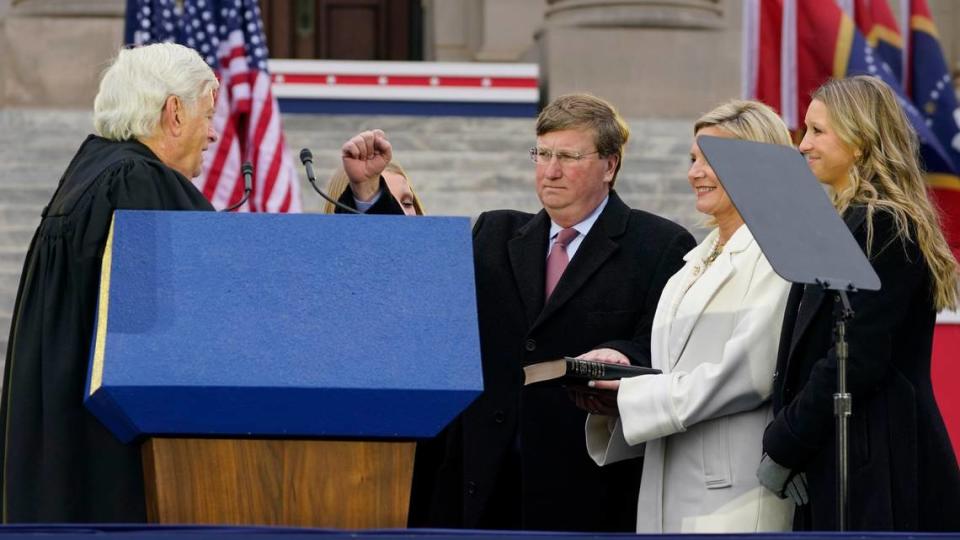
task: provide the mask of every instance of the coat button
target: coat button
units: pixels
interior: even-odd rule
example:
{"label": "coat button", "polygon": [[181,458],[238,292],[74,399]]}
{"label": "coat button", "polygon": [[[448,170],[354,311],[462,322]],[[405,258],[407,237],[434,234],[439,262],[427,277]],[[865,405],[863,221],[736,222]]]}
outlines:
{"label": "coat button", "polygon": [[536,350],[536,345],[537,347],[536,341],[533,339],[528,339],[525,343],[525,350],[529,352],[532,352]]}
{"label": "coat button", "polygon": [[471,481],[467,482],[467,494],[470,496],[474,496],[476,493],[476,484],[474,481]]}
{"label": "coat button", "polygon": [[493,416],[496,423],[500,424],[504,423],[505,419],[505,415],[504,411],[500,410],[496,410]]}

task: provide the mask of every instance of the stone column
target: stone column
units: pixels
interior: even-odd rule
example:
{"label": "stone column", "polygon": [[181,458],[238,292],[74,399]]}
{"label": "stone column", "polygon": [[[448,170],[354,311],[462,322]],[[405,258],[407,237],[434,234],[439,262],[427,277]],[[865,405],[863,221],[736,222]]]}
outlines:
{"label": "stone column", "polygon": [[480,7],[476,1],[464,0],[427,0],[424,4],[425,26],[428,30],[425,34],[425,38],[430,40],[423,49],[429,53],[424,59],[434,61],[472,61],[479,42],[479,36],[482,20]]}
{"label": "stone column", "polygon": [[530,56],[535,54],[534,36],[544,17],[544,0],[483,0],[483,23],[480,46],[477,51],[475,60],[487,62],[498,62],[537,61]]}
{"label": "stone column", "polygon": [[441,61],[521,62],[536,61],[534,35],[543,20],[544,0],[426,0],[423,4],[425,15],[427,59]]}
{"label": "stone column", "polygon": [[122,44],[125,0],[16,0],[0,3],[0,106],[63,107],[90,108],[97,89],[100,74]]}
{"label": "stone column", "polygon": [[739,0],[548,0],[544,23],[539,35],[541,66],[547,98],[574,91],[588,91],[611,100],[624,115],[632,117],[693,118],[723,100],[738,96],[740,91],[740,46],[741,9]]}

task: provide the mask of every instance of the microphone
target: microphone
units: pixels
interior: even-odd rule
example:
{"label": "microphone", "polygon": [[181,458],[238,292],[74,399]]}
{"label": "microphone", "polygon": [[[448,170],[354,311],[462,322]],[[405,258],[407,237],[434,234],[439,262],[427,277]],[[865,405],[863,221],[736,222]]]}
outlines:
{"label": "microphone", "polygon": [[251,192],[252,188],[252,184],[253,168],[251,163],[248,161],[242,164],[241,170],[244,177],[245,183],[245,193]]}
{"label": "microphone", "polygon": [[241,169],[244,179],[244,192],[241,200],[237,203],[229,207],[221,210],[227,212],[234,211],[246,202],[252,190],[252,186],[253,168],[251,163],[248,161],[243,163]]}
{"label": "microphone", "polygon": [[333,199],[317,187],[312,164],[312,152],[307,148],[303,148],[300,152],[299,157],[306,170],[307,177],[313,189],[323,198],[337,207],[347,212],[356,214],[360,214],[362,213]]}

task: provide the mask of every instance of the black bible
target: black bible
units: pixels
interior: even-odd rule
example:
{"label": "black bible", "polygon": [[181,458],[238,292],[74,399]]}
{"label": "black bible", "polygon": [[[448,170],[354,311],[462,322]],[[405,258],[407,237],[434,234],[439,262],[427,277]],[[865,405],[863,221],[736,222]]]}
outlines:
{"label": "black bible", "polygon": [[536,363],[524,367],[525,380],[523,385],[529,385],[541,382],[557,380],[562,383],[571,383],[581,385],[590,380],[616,380],[629,377],[662,373],[659,369],[631,365],[615,364],[565,357],[564,358]]}

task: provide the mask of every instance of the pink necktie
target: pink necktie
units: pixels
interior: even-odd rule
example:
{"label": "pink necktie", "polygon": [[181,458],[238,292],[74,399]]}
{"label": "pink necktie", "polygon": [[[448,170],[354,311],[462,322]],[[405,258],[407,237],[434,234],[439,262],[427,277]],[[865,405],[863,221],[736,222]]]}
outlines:
{"label": "pink necktie", "polygon": [[569,262],[569,260],[566,250],[568,243],[579,234],[577,230],[572,228],[565,228],[559,232],[555,240],[553,248],[550,252],[546,264],[545,299],[549,299],[567,266]]}

